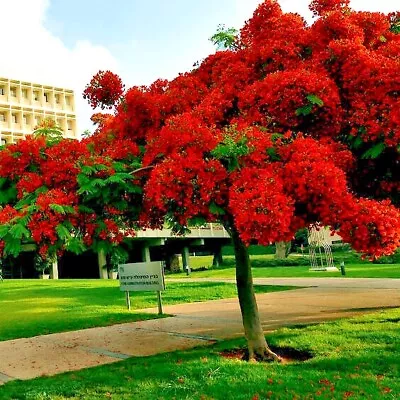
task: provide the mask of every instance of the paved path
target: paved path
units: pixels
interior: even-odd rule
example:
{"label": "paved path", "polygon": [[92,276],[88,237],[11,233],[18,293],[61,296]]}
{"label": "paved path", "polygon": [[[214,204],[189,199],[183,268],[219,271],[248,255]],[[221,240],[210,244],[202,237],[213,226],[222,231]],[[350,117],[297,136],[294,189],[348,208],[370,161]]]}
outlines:
{"label": "paved path", "polygon": [[[382,289],[400,289],[400,279],[374,278],[254,278],[254,285],[282,285],[287,286],[310,287],[342,288],[359,288]],[[167,279],[167,282],[218,282],[235,283],[235,279],[231,278],[189,278]]]}
{"label": "paved path", "polygon": [[[14,379],[26,379],[115,362],[134,356],[144,356],[202,345],[209,344],[222,339],[243,336],[243,331],[237,299],[226,299],[210,302],[178,305],[165,307],[165,312],[175,316],[167,318],[116,325],[109,327],[99,328],[0,342],[0,384]],[[285,325],[316,322],[350,316],[386,307],[400,307],[400,292],[397,288],[323,287],[322,282],[319,287],[312,287],[284,292],[264,294],[257,296],[264,331],[270,331]],[[145,312],[157,312],[154,308]],[[282,280],[273,280],[278,283],[282,284]]]}

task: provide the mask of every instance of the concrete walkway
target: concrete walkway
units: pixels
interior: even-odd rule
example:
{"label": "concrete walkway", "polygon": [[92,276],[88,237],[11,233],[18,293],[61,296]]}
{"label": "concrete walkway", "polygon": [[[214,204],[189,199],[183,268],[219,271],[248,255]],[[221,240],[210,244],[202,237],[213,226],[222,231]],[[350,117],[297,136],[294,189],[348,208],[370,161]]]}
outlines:
{"label": "concrete walkway", "polygon": [[[134,356],[145,356],[210,344],[222,339],[244,336],[237,299],[226,299],[210,302],[178,305],[165,307],[165,312],[174,316],[168,318],[116,325],[109,327],[99,328],[0,342],[0,384],[15,379],[28,379],[44,375],[52,375],[63,372],[115,362]],[[351,316],[387,307],[400,307],[399,281],[391,284],[387,283],[388,287],[369,287],[358,287],[354,282],[350,288],[325,285],[319,282],[319,287],[310,287],[296,290],[258,295],[257,298],[263,326],[266,332],[285,325],[311,323]],[[274,283],[284,284],[281,279],[273,279]],[[296,285],[309,286],[303,282],[297,281]],[[145,312],[157,312],[154,308]]]}
{"label": "concrete walkway", "polygon": [[[338,278],[334,277],[328,278],[322,277],[324,278],[254,278],[254,285],[276,285],[304,287],[315,287],[338,288],[358,288],[381,289],[400,289],[400,279],[376,278]],[[167,282],[212,282],[235,283],[235,279],[231,278],[196,278],[184,277],[186,278],[172,279],[167,279]]]}

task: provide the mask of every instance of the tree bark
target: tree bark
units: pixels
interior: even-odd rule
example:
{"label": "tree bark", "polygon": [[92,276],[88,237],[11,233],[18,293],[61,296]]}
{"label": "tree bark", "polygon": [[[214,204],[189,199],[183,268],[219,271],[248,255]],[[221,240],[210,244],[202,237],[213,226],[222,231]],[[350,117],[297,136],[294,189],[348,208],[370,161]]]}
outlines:
{"label": "tree bark", "polygon": [[274,352],[270,350],[267,344],[259,317],[259,313],[254,291],[252,274],[249,256],[248,249],[242,241],[235,229],[231,229],[231,233],[234,245],[236,266],[236,278],[238,294],[243,323],[245,334],[248,344],[249,360],[263,360],[268,359],[279,361],[281,360]]}

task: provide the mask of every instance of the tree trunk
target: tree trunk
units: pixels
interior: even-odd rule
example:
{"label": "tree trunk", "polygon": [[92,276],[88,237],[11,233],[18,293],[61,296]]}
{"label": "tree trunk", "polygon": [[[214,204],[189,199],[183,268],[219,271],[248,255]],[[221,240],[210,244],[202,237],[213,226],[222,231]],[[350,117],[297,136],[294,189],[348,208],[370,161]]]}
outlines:
{"label": "tree trunk", "polygon": [[245,334],[248,344],[249,360],[260,360],[271,359],[280,362],[280,358],[273,352],[268,347],[261,324],[253,286],[253,281],[248,249],[240,238],[236,230],[232,229],[231,233],[233,241],[235,253],[236,269],[236,277],[239,300]]}
{"label": "tree trunk", "polygon": [[285,259],[288,257],[290,250],[291,246],[291,242],[277,242],[275,243],[276,249],[275,258],[281,260]]}

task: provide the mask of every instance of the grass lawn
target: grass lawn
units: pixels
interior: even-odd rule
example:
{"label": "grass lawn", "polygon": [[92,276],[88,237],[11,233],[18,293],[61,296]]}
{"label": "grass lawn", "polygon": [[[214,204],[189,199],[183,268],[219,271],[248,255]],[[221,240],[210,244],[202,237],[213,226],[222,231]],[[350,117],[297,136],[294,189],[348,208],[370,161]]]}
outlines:
{"label": "grass lawn", "polygon": [[398,399],[400,395],[400,308],[366,316],[305,327],[285,328],[269,335],[267,339],[272,345],[294,348],[311,352],[314,357],[308,361],[287,364],[265,363],[249,363],[239,360],[223,358],[219,354],[221,350],[243,346],[243,341],[232,341],[219,343],[215,346],[142,358],[132,358],[119,363],[51,377],[32,380],[11,382],[0,388],[0,399],[29,400],[64,400],[83,399],[87,400],[102,399],[124,400],[133,399],[149,400],[162,399],[210,400],[313,399]]}
{"label": "grass lawn", "polygon": [[[156,293],[150,292],[131,293],[131,304],[133,311],[129,312],[126,307],[124,293],[120,292],[118,281],[106,280],[61,280],[57,281],[29,280],[6,280],[0,284],[0,341],[17,338],[101,326],[146,319],[156,318],[156,315],[138,313],[133,310],[158,306]],[[221,299],[237,296],[236,286],[232,284],[210,283],[181,283],[167,284],[167,289],[163,294],[163,301],[164,305]],[[288,289],[284,287],[265,286],[256,288],[258,293],[262,293]]]}
{"label": "grass lawn", "polygon": [[[280,277],[341,277],[340,271],[334,272],[309,272],[309,265],[291,266],[272,266],[262,267],[264,261],[266,263],[273,260],[273,255],[265,255],[261,256],[252,256],[251,259],[257,267],[253,268],[253,276],[257,278]],[[364,263],[346,263],[346,276],[350,278],[400,278],[400,264],[377,264],[362,262]],[[233,256],[224,256],[225,265],[219,268],[202,271],[192,271],[191,278],[235,278],[234,261]],[[197,256],[190,258],[192,268],[197,269],[202,267],[209,268],[212,263],[212,256]],[[169,276],[173,278],[186,277],[186,274],[174,274]],[[291,260],[301,258],[301,256],[291,256]]]}

